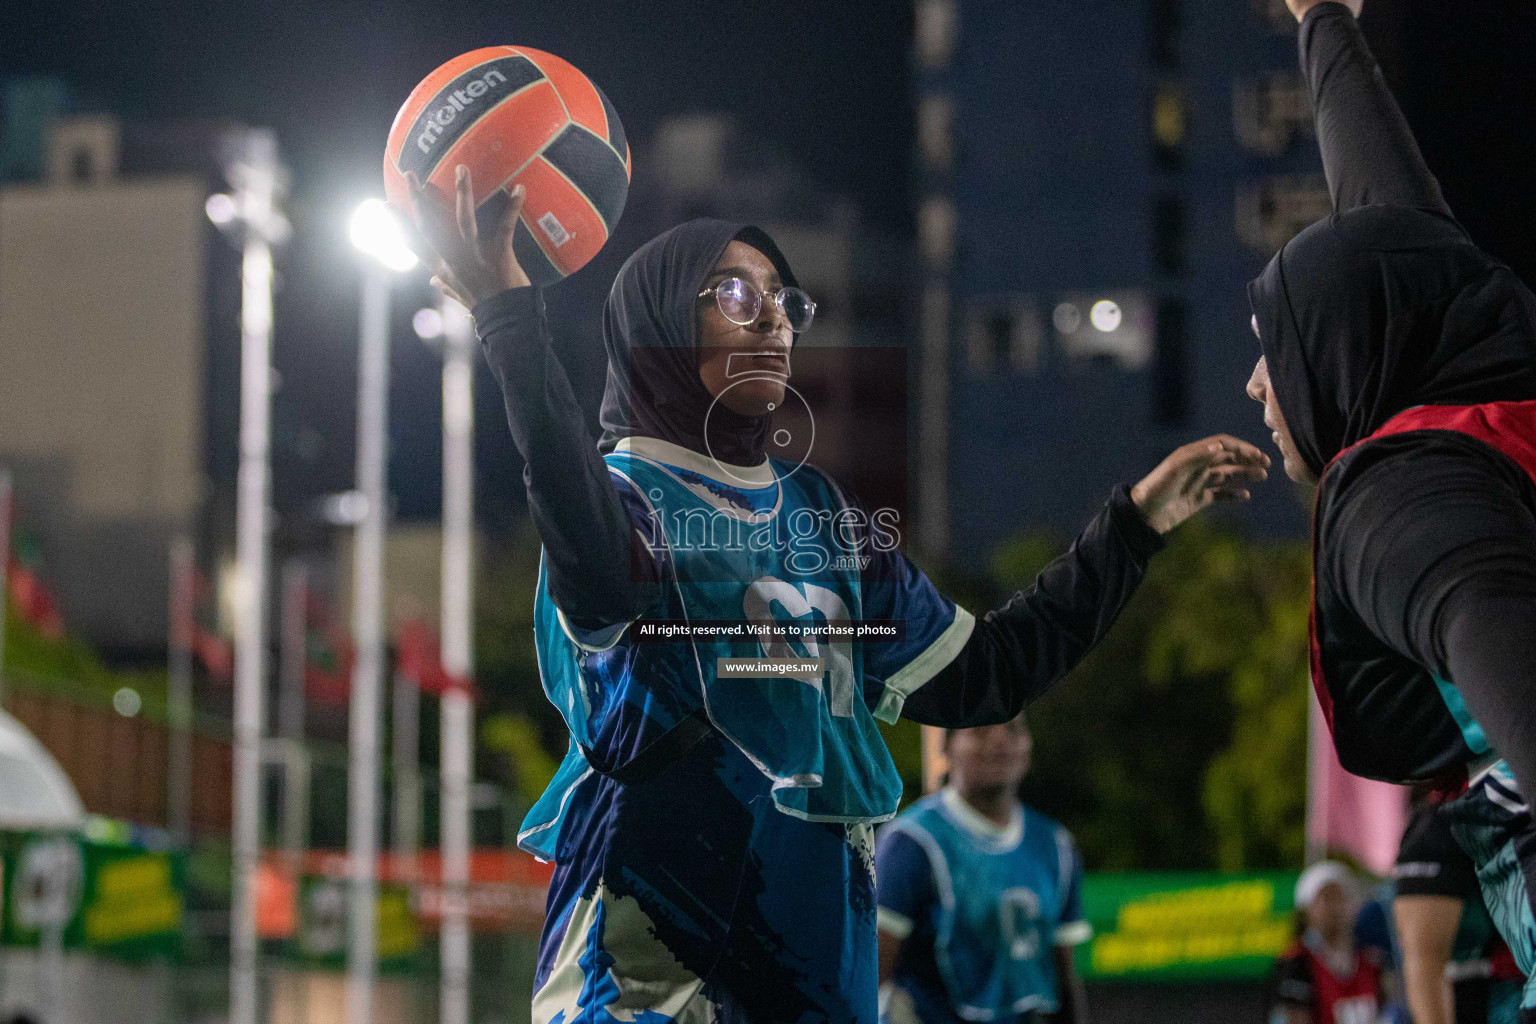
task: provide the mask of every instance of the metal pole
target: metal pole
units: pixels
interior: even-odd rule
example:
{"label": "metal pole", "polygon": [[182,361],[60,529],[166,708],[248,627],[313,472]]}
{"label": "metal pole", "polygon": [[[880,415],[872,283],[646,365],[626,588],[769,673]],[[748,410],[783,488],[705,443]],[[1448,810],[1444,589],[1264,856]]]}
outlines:
{"label": "metal pole", "polygon": [[304,682],[306,664],[308,573],[303,561],[292,559],[283,566],[277,732],[284,741],[283,840],[288,869],[296,882],[307,840],[309,772],[304,750],[306,708]]}
{"label": "metal pole", "polygon": [[[44,920],[39,931],[38,976],[37,990],[39,1015],[43,1024],[62,1024],[64,956],[64,932],[68,919],[66,909],[64,919],[52,914]],[[67,908],[67,892],[50,892],[48,899],[51,905],[55,903]],[[61,879],[51,878],[45,883],[51,891],[61,889],[65,882]]]}
{"label": "metal pole", "polygon": [[419,731],[420,689],[417,680],[396,672],[393,685],[392,744],[394,812],[393,843],[403,881],[410,886],[413,900],[419,879],[417,865],[420,846],[420,801],[421,785],[419,759]]}
{"label": "metal pole", "polygon": [[347,1024],[371,1024],[373,991],[376,972],[376,873],[378,854],[379,744],[383,660],[383,573],[386,508],[385,483],[386,463],[390,293],[385,269],[365,260],[361,304],[356,487],[366,501],[366,512],[356,528],[353,550],[355,662],[350,700],[349,817],[348,835],[351,887],[346,1014]]}
{"label": "metal pole", "polygon": [[5,699],[4,670],[4,641],[7,622],[6,618],[9,590],[9,564],[13,490],[12,477],[8,470],[0,469],[0,703]]}
{"label": "metal pole", "polygon": [[282,591],[278,712],[277,719],[277,734],[285,739],[302,743],[305,737],[305,716],[306,712],[304,682],[306,659],[308,574],[306,565],[298,559],[291,559],[284,566],[282,572]]}
{"label": "metal pole", "polygon": [[195,589],[194,543],[190,537],[181,534],[172,540],[170,548],[170,579],[168,672],[167,681],[168,754],[167,773],[167,822],[178,843],[184,846],[190,841],[190,817],[192,774],[191,757],[191,730],[193,715],[193,641]]}
{"label": "metal pole", "polygon": [[[451,683],[470,680],[473,670],[473,388],[474,330],[466,310],[457,303],[445,300],[441,306],[444,326],[443,421],[444,452],[441,645],[443,666]],[[467,1024],[469,1016],[470,938],[467,899],[471,829],[470,788],[474,724],[472,703],[466,687],[451,684],[442,695],[440,718],[440,842],[443,900],[440,939],[441,987],[440,1024]]]}
{"label": "metal pole", "polygon": [[236,651],[233,738],[233,839],[230,1024],[257,1024],[257,941],[254,890],[260,852],[260,740],[264,728],[271,376],[272,260],[268,234],[272,220],[276,169],[276,141],[269,131],[247,132],[242,162],[236,169],[240,212],[246,226],[242,271],[242,348],[237,523]]}

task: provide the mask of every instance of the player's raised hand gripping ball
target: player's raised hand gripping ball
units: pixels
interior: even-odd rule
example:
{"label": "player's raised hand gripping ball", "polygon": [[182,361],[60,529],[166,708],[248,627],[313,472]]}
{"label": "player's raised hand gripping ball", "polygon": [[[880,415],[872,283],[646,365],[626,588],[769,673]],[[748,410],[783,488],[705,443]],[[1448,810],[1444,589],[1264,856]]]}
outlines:
{"label": "player's raised hand gripping ball", "polygon": [[456,167],[468,166],[473,187],[472,202],[481,230],[488,234],[507,211],[515,185],[525,186],[523,206],[512,230],[516,261],[534,284],[551,285],[586,264],[601,248],[618,223],[626,201],[631,169],[630,151],[616,111],[603,93],[577,69],[557,56],[524,47],[498,46],[474,50],[446,63],[427,76],[410,94],[392,124],[384,160],[385,191],[389,201],[408,216],[414,211],[407,175],[420,179],[427,195],[435,195],[451,208],[457,202]]}

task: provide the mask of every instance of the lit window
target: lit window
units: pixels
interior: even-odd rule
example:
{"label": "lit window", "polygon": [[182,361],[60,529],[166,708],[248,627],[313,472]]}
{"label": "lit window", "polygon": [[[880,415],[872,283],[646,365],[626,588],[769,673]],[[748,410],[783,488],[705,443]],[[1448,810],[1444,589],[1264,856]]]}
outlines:
{"label": "lit window", "polygon": [[920,207],[918,225],[920,245],[925,259],[935,269],[948,269],[953,257],[957,215],[954,204],[951,200],[941,197],[930,197]]}
{"label": "lit window", "polygon": [[1177,87],[1165,86],[1160,88],[1154,102],[1153,123],[1154,136],[1159,144],[1168,147],[1177,147],[1183,144],[1185,130],[1185,119],[1183,98]]}
{"label": "lit window", "polygon": [[1180,165],[1186,129],[1185,98],[1179,86],[1169,83],[1162,83],[1158,88],[1153,100],[1152,115],[1152,130],[1154,155],[1158,164],[1165,169],[1175,169]]}
{"label": "lit window", "polygon": [[948,170],[953,163],[953,102],[948,94],[930,94],[921,99],[918,110],[918,135],[921,152],[925,163],[931,168],[939,170]]}
{"label": "lit window", "polygon": [[1080,293],[1063,296],[1055,308],[1053,323],[1057,331],[1056,345],[1069,363],[1110,366],[1126,370],[1140,370],[1146,368],[1152,360],[1154,339],[1154,311],[1151,299],[1144,292],[1116,290],[1112,292]]}
{"label": "lit window", "polygon": [[915,42],[917,63],[922,67],[935,69],[948,66],[953,56],[958,28],[958,10],[954,0],[918,0],[915,12]]}
{"label": "lit window", "polygon": [[1261,76],[1235,83],[1233,97],[1234,128],[1239,142],[1249,150],[1269,156],[1284,154],[1298,135],[1311,135],[1315,129],[1309,91],[1299,73],[1286,72]]}
{"label": "lit window", "polygon": [[1302,229],[1332,213],[1332,204],[1325,180],[1319,176],[1283,176],[1264,180],[1241,188],[1236,197],[1235,224],[1237,235],[1246,244],[1262,252],[1271,253],[1279,249]]}

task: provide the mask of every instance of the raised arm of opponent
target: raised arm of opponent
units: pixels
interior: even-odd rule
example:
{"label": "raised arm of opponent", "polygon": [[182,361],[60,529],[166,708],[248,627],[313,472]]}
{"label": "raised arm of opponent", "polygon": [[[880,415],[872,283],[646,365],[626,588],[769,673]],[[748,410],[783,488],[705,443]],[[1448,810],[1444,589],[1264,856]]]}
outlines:
{"label": "raised arm of opponent", "polygon": [[1438,184],[1425,163],[1402,112],[1390,92],[1356,20],[1365,1],[1286,0],[1300,23],[1299,42],[1301,67],[1311,93],[1319,143],[1335,211],[1342,212],[1365,204],[1387,204],[1424,209],[1451,216]]}

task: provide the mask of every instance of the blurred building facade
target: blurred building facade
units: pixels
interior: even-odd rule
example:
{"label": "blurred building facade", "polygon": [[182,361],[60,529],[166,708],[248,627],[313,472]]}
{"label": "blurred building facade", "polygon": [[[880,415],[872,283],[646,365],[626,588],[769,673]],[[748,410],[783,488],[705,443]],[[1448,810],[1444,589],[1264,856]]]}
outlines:
{"label": "blurred building facade", "polygon": [[[8,97],[4,149],[7,178],[0,182],[0,460],[15,476],[18,519],[40,549],[43,575],[54,590],[71,633],[130,658],[164,650],[167,614],[167,552],[172,536],[199,529],[209,487],[209,430],[233,414],[209,406],[211,375],[234,370],[210,357],[210,225],[203,211],[211,176],[195,159],[142,160],[142,138],[109,116],[65,116],[45,102],[53,93],[21,87],[22,98]],[[168,150],[157,140],[148,147],[164,158]]]}
{"label": "blurred building facade", "polygon": [[[1330,209],[1311,127],[1309,101],[1296,67],[1294,22],[1281,0],[1143,0],[1135,4],[1033,5],[991,0],[916,0],[914,50],[920,275],[917,478],[922,546],[976,566],[996,544],[1022,528],[1043,526],[1072,536],[1119,481],[1133,482],[1179,443],[1222,430],[1269,446],[1258,413],[1243,390],[1259,351],[1250,331],[1245,285],[1289,236]],[[1306,511],[1276,474],[1239,518],[1263,534],[1303,530]]]}

